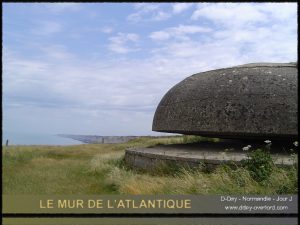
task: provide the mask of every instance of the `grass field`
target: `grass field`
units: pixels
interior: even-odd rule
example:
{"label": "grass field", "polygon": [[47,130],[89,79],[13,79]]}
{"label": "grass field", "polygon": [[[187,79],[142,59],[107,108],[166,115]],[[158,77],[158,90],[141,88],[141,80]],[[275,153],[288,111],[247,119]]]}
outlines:
{"label": "grass field", "polygon": [[[268,180],[262,182],[258,182],[253,179],[246,168],[240,167],[234,169],[227,166],[221,166],[214,171],[210,172],[200,171],[191,171],[184,169],[174,171],[166,173],[162,170],[150,173],[132,170],[126,167],[123,160],[125,149],[131,147],[142,147],[153,146],[159,144],[164,144],[187,143],[200,140],[192,137],[167,137],[158,139],[148,138],[140,138],[127,143],[117,144],[89,144],[69,146],[15,146],[3,147],[3,194],[290,194],[298,192],[297,177],[297,170],[296,166],[289,168],[274,168]],[[210,139],[210,141],[217,141],[217,139]]]}

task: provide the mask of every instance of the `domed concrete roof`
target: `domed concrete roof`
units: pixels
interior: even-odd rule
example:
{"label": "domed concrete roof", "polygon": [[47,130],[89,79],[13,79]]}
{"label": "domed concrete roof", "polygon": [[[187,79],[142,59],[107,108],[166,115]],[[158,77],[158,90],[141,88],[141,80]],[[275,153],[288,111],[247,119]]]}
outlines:
{"label": "domed concrete roof", "polygon": [[289,139],[296,138],[298,134],[297,125],[298,124],[297,117],[298,113],[297,104],[297,81],[298,71],[296,63],[252,63],[229,68],[214,70],[193,75],[183,80],[168,91],[162,99],[156,110],[153,122],[153,131],[198,135],[229,138],[268,138]]}

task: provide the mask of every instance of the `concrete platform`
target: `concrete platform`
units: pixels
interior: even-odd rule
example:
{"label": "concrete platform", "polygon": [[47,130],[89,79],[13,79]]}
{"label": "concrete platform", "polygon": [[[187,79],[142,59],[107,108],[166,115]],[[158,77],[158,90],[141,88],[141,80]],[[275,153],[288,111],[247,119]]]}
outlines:
{"label": "concrete platform", "polygon": [[[248,145],[249,143],[242,141],[233,141],[228,140],[216,143],[205,142],[194,144],[185,144],[161,145],[149,148],[127,149],[125,155],[125,160],[127,164],[133,167],[145,170],[150,170],[164,163],[169,164],[169,163],[181,166],[187,166],[191,168],[199,168],[200,165],[204,165],[208,168],[212,168],[224,163],[232,162],[239,164],[242,160],[247,158],[246,151],[241,150],[243,147]],[[293,165],[297,159],[297,156],[294,160],[291,156],[291,152],[285,151],[285,149],[289,149],[292,147],[284,143],[276,143],[272,146],[271,151],[272,157],[276,165],[289,166]],[[251,149],[257,149],[266,145],[263,143],[252,143]]]}

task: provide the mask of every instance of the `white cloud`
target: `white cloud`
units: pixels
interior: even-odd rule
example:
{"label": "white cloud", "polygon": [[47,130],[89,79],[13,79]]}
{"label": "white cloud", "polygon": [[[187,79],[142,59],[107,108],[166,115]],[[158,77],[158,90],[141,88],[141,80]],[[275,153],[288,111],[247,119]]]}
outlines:
{"label": "white cloud", "polygon": [[175,33],[178,34],[191,34],[201,32],[208,32],[213,31],[209,28],[193,25],[180,25],[177,27],[171,28],[170,30]]}
{"label": "white cloud", "polygon": [[150,38],[157,41],[162,41],[167,40],[172,37],[182,39],[187,39],[187,34],[202,33],[207,33],[213,31],[209,28],[200,26],[192,25],[178,25],[180,26],[168,28],[162,31],[159,31],[153,32],[150,34]]}
{"label": "white cloud", "polygon": [[220,43],[224,46],[234,46],[238,51],[241,58],[242,62],[258,62],[262,61],[279,62],[286,62],[296,60],[297,26],[297,19],[296,15],[297,9],[296,4],[280,3],[260,3],[256,4],[250,3],[222,3],[208,4],[198,3],[198,9],[193,13],[192,18],[196,21],[209,20],[214,23],[215,29],[207,39],[216,44]]}
{"label": "white cloud", "polygon": [[111,27],[105,26],[107,27],[104,27],[100,30],[104,33],[107,33],[108,34],[112,32],[113,30],[113,28]]}
{"label": "white cloud", "polygon": [[183,13],[181,12],[185,11],[190,8],[195,4],[191,3],[176,3],[174,4],[173,5],[173,13],[177,14],[179,13]]}
{"label": "white cloud", "polygon": [[[193,40],[189,40],[171,39],[155,51],[155,54],[165,55],[166,56],[191,63],[199,61],[201,58],[201,62],[205,63],[207,68],[213,69],[213,67],[218,67],[218,68],[253,62],[284,62],[295,61],[297,56],[296,51],[297,41],[296,32],[292,29],[297,25],[295,24],[290,27],[274,26],[270,27],[258,28],[251,27],[242,29],[226,29],[222,31],[208,33],[207,39]],[[177,63],[178,68],[182,68],[179,63]]]}
{"label": "white cloud", "polygon": [[289,19],[295,19],[297,16],[297,3],[263,3],[256,6],[262,12],[269,14],[272,20],[279,20],[283,21]]}
{"label": "white cloud", "polygon": [[[62,44],[44,41],[41,37],[35,47],[35,54],[29,54],[20,48],[9,46],[16,51],[12,52],[4,46],[3,53],[3,96],[5,129],[9,128],[26,132],[29,126],[36,132],[43,130],[50,132],[83,133],[111,135],[149,134],[155,109],[164,94],[174,85],[192,74],[213,69],[253,62],[289,62],[297,60],[297,21],[295,4],[283,5],[261,4],[229,5],[221,9],[219,4],[205,4],[201,3],[194,15],[194,21],[181,21],[176,25],[164,28],[165,24],[161,24],[161,28],[152,27],[152,32],[149,37],[155,40],[169,40],[156,45],[152,43],[144,46],[136,30],[117,34],[109,39],[108,49],[121,55],[95,50],[89,54],[98,53],[92,59],[84,56],[70,51],[72,44],[68,48]],[[144,10],[148,12],[139,16],[142,21],[153,19],[161,9],[161,5],[142,3],[135,6],[136,10]],[[41,33],[48,34],[60,34],[63,29],[61,22],[57,25],[51,25]],[[143,51],[143,57],[133,58],[125,54],[137,50],[145,46],[150,53]],[[98,25],[94,27],[97,34],[103,35],[103,27]],[[240,13],[245,13],[238,22]],[[209,27],[203,24],[214,25]],[[225,13],[220,15],[215,13]]]}
{"label": "white cloud", "polygon": [[190,7],[194,5],[193,3],[176,3],[171,5],[171,10],[169,10],[163,9],[163,4],[161,3],[136,3],[138,4],[134,4],[134,9],[135,7],[136,12],[129,15],[127,18],[128,21],[138,23],[136,22],[145,21],[163,21],[168,19],[174,15],[174,14],[178,14],[183,12],[190,8]]}
{"label": "white cloud", "polygon": [[74,57],[74,55],[69,52],[68,52],[67,48],[63,45],[49,45],[45,46],[40,46],[40,49],[43,51],[44,55],[44,56],[49,57],[53,59],[64,60],[72,60]]}
{"label": "white cloud", "polygon": [[[137,34],[131,33],[126,33],[128,34],[122,33],[118,33],[118,35],[113,37],[109,38],[110,43],[108,47],[109,47],[110,50],[117,53],[124,54],[134,51],[136,51],[139,49],[135,47],[139,39],[139,37]],[[135,44],[133,47],[132,44],[132,43]]]}
{"label": "white cloud", "polygon": [[139,22],[142,18],[142,17],[141,13],[132,13],[134,14],[130,14],[127,18],[128,21],[133,22]]}
{"label": "white cloud", "polygon": [[61,23],[53,21],[39,21],[34,29],[32,29],[32,32],[37,35],[50,35],[55,34],[62,31],[63,29],[63,25]]}
{"label": "white cloud", "polygon": [[134,6],[135,9],[138,10],[143,10],[143,12],[147,12],[154,11],[158,9],[159,9],[159,4],[143,3],[135,3]]}
{"label": "white cloud", "polygon": [[240,26],[249,23],[253,23],[266,20],[266,16],[256,8],[254,4],[248,3],[249,4],[243,3],[220,3],[208,4],[198,3],[198,9],[193,13],[191,19],[196,20],[202,17],[211,20],[216,23],[221,23],[222,25],[233,26]]}
{"label": "white cloud", "polygon": [[[3,70],[6,71],[10,71],[11,75],[14,75],[14,72],[18,72],[15,76],[19,75],[20,79],[25,81],[28,77],[29,75],[34,74],[44,73],[46,70],[50,68],[48,63],[44,62],[40,60],[35,60],[24,59],[20,60],[11,60],[7,62],[5,66],[3,66]],[[17,77],[8,77],[9,79],[13,79]],[[22,73],[19,72],[23,71],[22,72]],[[17,69],[19,68],[20,70]]]}
{"label": "white cloud", "polygon": [[78,3],[47,3],[49,4],[45,4],[45,5],[50,12],[55,13],[61,13],[67,11],[76,12],[80,10],[82,6],[82,4]]}
{"label": "white cloud", "polygon": [[[156,81],[160,74],[152,75],[153,68],[151,63],[140,61],[114,62],[111,64],[103,64],[98,61],[76,60],[71,61],[55,58],[48,58],[46,63],[42,63],[38,61],[26,59],[18,55],[6,53],[4,58],[5,65],[4,69],[5,73],[5,101],[9,106],[17,105],[20,107],[25,107],[30,106],[36,108],[67,108],[76,110],[83,109],[87,112],[97,112],[99,114],[115,112],[141,112],[152,115],[157,103],[164,90],[159,87],[167,84],[166,79],[162,79],[158,85]],[[138,76],[138,74],[143,74],[143,76]]]}
{"label": "white cloud", "polygon": [[262,24],[273,23],[275,19],[281,21],[291,19],[295,19],[297,15],[297,3],[237,3],[217,3],[211,4],[203,3],[199,3],[197,9],[193,13],[191,19],[196,20],[202,18],[210,20],[216,24],[222,25],[230,27],[236,27],[249,26],[255,24]]}
{"label": "white cloud", "polygon": [[134,7],[137,12],[130,14],[127,18],[128,21],[136,23],[142,21],[160,21],[165,20],[171,17],[171,13],[164,12],[161,8],[159,3],[138,3],[134,5]]}
{"label": "white cloud", "polygon": [[160,21],[165,20],[171,17],[171,15],[172,14],[161,11],[158,11],[157,13],[152,16],[151,20],[156,21]]}
{"label": "white cloud", "polygon": [[131,41],[136,42],[139,40],[139,36],[137,34],[131,33],[129,33],[125,35],[125,37],[126,39]]}
{"label": "white cloud", "polygon": [[171,35],[169,32],[163,31],[155,31],[157,32],[153,32],[150,34],[150,38],[154,40],[161,41],[169,39]]}

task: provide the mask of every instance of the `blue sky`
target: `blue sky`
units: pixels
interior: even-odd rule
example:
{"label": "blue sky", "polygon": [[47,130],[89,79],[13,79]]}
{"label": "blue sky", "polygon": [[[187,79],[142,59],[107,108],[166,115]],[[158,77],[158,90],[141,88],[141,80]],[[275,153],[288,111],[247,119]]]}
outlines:
{"label": "blue sky", "polygon": [[4,3],[3,8],[3,132],[53,134],[63,133],[109,135],[139,135],[158,134],[151,131],[152,121],[156,107],[165,93],[174,85],[192,74],[213,69],[255,62],[288,62],[297,61],[297,3],[47,3]]}

